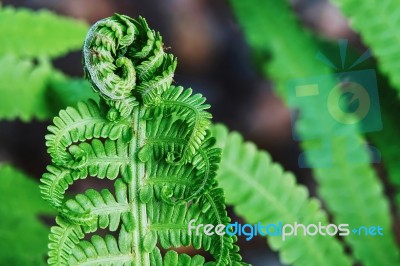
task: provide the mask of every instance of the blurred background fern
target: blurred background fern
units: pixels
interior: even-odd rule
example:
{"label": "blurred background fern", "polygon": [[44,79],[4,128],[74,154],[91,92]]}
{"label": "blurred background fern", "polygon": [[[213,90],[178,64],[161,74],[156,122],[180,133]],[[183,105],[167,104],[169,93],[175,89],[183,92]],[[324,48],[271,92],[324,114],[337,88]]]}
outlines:
{"label": "blurred background fern", "polygon": [[[34,183],[49,162],[44,143],[44,137],[49,118],[68,105],[74,105],[77,101],[95,97],[86,81],[82,80],[81,49],[89,24],[118,12],[134,17],[144,16],[152,27],[163,33],[165,43],[179,59],[176,77],[177,83],[203,93],[211,104],[215,122],[222,122],[270,153],[258,151],[253,144],[245,144],[238,133],[229,134],[224,126],[213,127],[219,146],[226,147],[220,168],[219,181],[224,188],[228,203],[232,205],[231,216],[234,221],[261,222],[267,223],[279,219],[286,223],[320,221],[361,225],[379,225],[385,228],[385,236],[381,238],[368,238],[350,236],[343,239],[325,238],[297,238],[283,243],[276,238],[265,239],[258,237],[249,242],[239,237],[239,243],[244,261],[257,265],[369,265],[373,266],[400,265],[398,244],[399,240],[400,171],[397,157],[399,153],[397,115],[400,107],[397,95],[400,88],[398,62],[400,51],[398,26],[400,22],[400,3],[395,0],[332,0],[297,0],[293,1],[271,0],[207,0],[129,1],[94,0],[48,1],[5,0],[0,10],[0,159],[0,201],[0,243],[11,243],[0,248],[0,265],[39,265],[45,261],[47,232],[46,226],[53,220],[45,218],[53,214],[41,200]],[[330,169],[317,166],[330,155],[316,156],[311,152],[317,143],[308,138],[317,134],[329,136],[338,128],[314,114],[327,106],[325,102],[316,101],[309,105],[295,105],[290,102],[286,93],[287,80],[333,73],[332,69],[317,61],[315,57],[319,50],[336,63],[340,60],[337,39],[347,39],[349,43],[348,61],[354,61],[369,47],[374,57],[359,65],[358,69],[376,69],[383,126],[381,131],[365,134],[353,129],[346,129],[343,135],[355,141],[350,148],[342,140],[335,144],[339,156],[334,158]],[[352,164],[344,155],[349,155],[353,158],[367,158],[371,155],[360,144],[374,144],[381,153],[382,161],[377,164]],[[292,139],[290,113],[295,107],[300,113],[297,125],[298,134],[306,141],[299,143]],[[83,192],[88,187],[112,187],[111,183],[95,181],[90,184],[79,183],[72,188],[74,192]],[[299,168],[298,159],[303,150],[311,169]],[[16,171],[10,164],[21,169]],[[21,241],[22,236],[31,236]],[[24,250],[31,251],[22,256]],[[276,203],[283,203],[280,209]]]}

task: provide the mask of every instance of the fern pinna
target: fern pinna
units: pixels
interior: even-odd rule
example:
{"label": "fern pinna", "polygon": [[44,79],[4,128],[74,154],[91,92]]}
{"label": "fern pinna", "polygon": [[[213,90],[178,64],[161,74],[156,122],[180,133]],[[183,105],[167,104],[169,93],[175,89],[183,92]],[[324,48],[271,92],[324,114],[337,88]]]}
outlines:
{"label": "fern pinna", "polygon": [[[199,94],[192,94],[192,90],[171,86],[177,59],[164,51],[161,36],[149,28],[144,18],[134,20],[126,16],[117,14],[98,22],[89,30],[84,46],[84,69],[93,89],[102,97],[99,104],[94,101],[80,102],[76,108],[69,107],[61,111],[49,128],[50,133],[46,137],[48,149],[54,163],[47,168],[48,172],[43,175],[41,189],[44,198],[60,212],[56,225],[51,229],[48,263],[54,265],[213,265],[242,265],[235,237],[215,234],[211,236],[188,233],[188,221],[195,219],[197,224],[227,224],[230,220],[226,213],[223,192],[217,185],[215,177],[220,159],[220,150],[213,147],[214,141],[208,130],[211,117],[204,97]],[[65,202],[63,196],[71,183],[88,176],[115,180],[115,190],[104,189],[100,191],[90,189]],[[205,263],[205,257],[198,255],[192,257],[169,249],[188,245],[209,252],[215,260]],[[85,235],[96,231],[100,228],[114,232],[103,237],[96,235],[83,241]],[[159,248],[169,250],[164,254]]]}

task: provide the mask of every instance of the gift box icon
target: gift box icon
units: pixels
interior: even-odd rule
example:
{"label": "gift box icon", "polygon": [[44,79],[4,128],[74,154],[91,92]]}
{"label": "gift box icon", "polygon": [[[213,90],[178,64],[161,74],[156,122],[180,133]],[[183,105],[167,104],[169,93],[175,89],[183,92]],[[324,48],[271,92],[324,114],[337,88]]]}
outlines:
{"label": "gift box icon", "polygon": [[[365,70],[347,71],[326,75],[294,79],[289,80],[287,84],[287,90],[289,105],[296,108],[292,113],[291,118],[293,139],[297,141],[308,141],[315,140],[317,149],[311,150],[307,150],[307,154],[300,155],[299,162],[299,167],[309,168],[304,157],[315,156],[325,158],[320,165],[313,167],[330,167],[334,145],[335,141],[349,136],[348,131],[353,129],[363,133],[370,132],[374,132],[382,130],[382,124],[376,75],[375,69],[365,69]],[[379,152],[376,148],[369,146],[368,148],[372,153],[372,162],[380,162],[380,157]],[[315,120],[315,124],[311,122],[307,125],[297,125],[298,116],[307,116],[309,121]],[[369,54],[365,52],[352,66],[367,59]],[[355,163],[363,163],[354,158],[349,158]],[[298,131],[306,132],[306,134],[298,134]],[[342,66],[344,66],[344,57],[342,57]],[[300,114],[295,110],[302,110]],[[349,139],[343,141],[355,141]],[[342,40],[340,44],[345,43]]]}

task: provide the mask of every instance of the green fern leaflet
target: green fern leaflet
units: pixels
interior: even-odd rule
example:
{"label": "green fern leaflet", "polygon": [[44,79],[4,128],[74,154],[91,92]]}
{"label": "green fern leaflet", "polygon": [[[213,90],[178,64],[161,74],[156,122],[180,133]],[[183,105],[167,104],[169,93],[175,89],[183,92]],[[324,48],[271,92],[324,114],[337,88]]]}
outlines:
{"label": "green fern leaflet", "polygon": [[0,213],[1,217],[0,224],[0,265],[35,265],[39,266],[45,264],[43,258],[46,252],[47,237],[46,237],[48,229],[39,217],[43,215],[49,216],[54,214],[52,209],[40,196],[39,190],[35,181],[10,165],[0,163],[0,178],[1,182],[0,191]]}
{"label": "green fern leaflet", "polygon": [[[213,134],[217,141],[216,145],[223,149],[222,157],[218,174],[218,180],[226,195],[226,202],[235,207],[235,213],[241,216],[249,223],[254,224],[260,222],[264,224],[292,221],[308,224],[315,223],[328,224],[327,214],[322,209],[318,200],[310,197],[307,188],[296,183],[294,175],[288,172],[284,172],[280,164],[274,163],[267,152],[258,150],[252,142],[244,142],[243,137],[237,132],[228,132],[227,128],[222,125],[217,125],[212,128]],[[351,266],[351,261],[345,254],[344,248],[336,238],[320,236],[307,237],[300,235],[283,241],[281,237],[268,237],[268,244],[274,250],[279,252],[281,262],[287,265],[299,266],[303,265],[312,266],[318,266],[322,265],[329,266]]]}
{"label": "green fern leaflet", "polygon": [[17,57],[36,57],[45,56],[54,58],[65,54],[71,51],[79,49],[82,45],[82,41],[89,27],[85,23],[69,18],[60,16],[47,10],[33,11],[28,9],[22,8],[17,9],[9,6],[3,7],[0,6],[0,25],[2,25],[0,33],[0,56],[11,54]]}
{"label": "green fern leaflet", "polygon": [[[227,224],[230,220],[226,213],[223,192],[217,185],[215,177],[220,159],[220,149],[212,147],[215,142],[208,130],[211,117],[204,97],[187,89],[171,86],[176,64],[176,57],[164,51],[161,35],[150,29],[143,18],[135,20],[121,14],[98,21],[90,30],[84,45],[84,68],[88,79],[101,99],[99,104],[91,100],[79,103],[76,108],[69,107],[61,111],[49,128],[50,133],[46,136],[48,151],[52,157],[53,165],[48,166],[48,172],[43,175],[41,189],[44,198],[61,213],[56,219],[58,225],[51,228],[48,263],[52,265],[215,265],[242,265],[235,237],[215,235],[211,236],[188,234],[189,220],[195,219],[196,223]],[[77,180],[89,176],[115,180],[113,191],[106,189],[99,191],[91,189],[64,203],[64,195],[69,186]],[[169,249],[188,245],[208,252],[215,259],[207,263],[201,255],[189,256]],[[95,232],[99,229],[108,229],[111,233],[103,237],[94,234],[90,240],[82,240],[86,234]],[[169,250],[164,254],[162,249]]]}

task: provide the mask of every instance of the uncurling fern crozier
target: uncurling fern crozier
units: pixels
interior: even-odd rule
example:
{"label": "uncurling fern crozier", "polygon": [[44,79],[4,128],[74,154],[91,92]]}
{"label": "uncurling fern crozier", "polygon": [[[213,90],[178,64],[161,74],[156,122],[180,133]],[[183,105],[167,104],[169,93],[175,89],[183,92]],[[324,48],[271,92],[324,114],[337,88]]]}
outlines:
{"label": "uncurling fern crozier", "polygon": [[[150,29],[143,17],[136,20],[117,14],[98,22],[89,30],[84,46],[84,67],[86,76],[101,99],[99,104],[92,100],[78,103],[76,108],[70,107],[62,110],[48,129],[50,133],[45,138],[53,164],[47,167],[48,172],[43,175],[41,189],[43,197],[53,206],[59,210],[56,226],[51,228],[48,263],[52,265],[212,265],[243,265],[235,242],[237,238],[227,235],[199,235],[188,233],[188,222],[193,219],[199,224],[227,224],[230,220],[225,209],[223,192],[217,185],[215,177],[220,159],[220,150],[213,147],[214,141],[208,130],[211,117],[204,97],[199,94],[192,94],[192,90],[171,86],[177,59],[164,51],[161,35]],[[98,191],[91,189],[64,202],[65,191],[75,181],[89,176],[114,180],[114,190],[105,189]],[[205,264],[205,258],[199,255],[178,254],[174,249],[182,246],[189,246],[206,251],[214,258]],[[91,234],[99,229],[108,229],[111,233],[103,236]]]}

